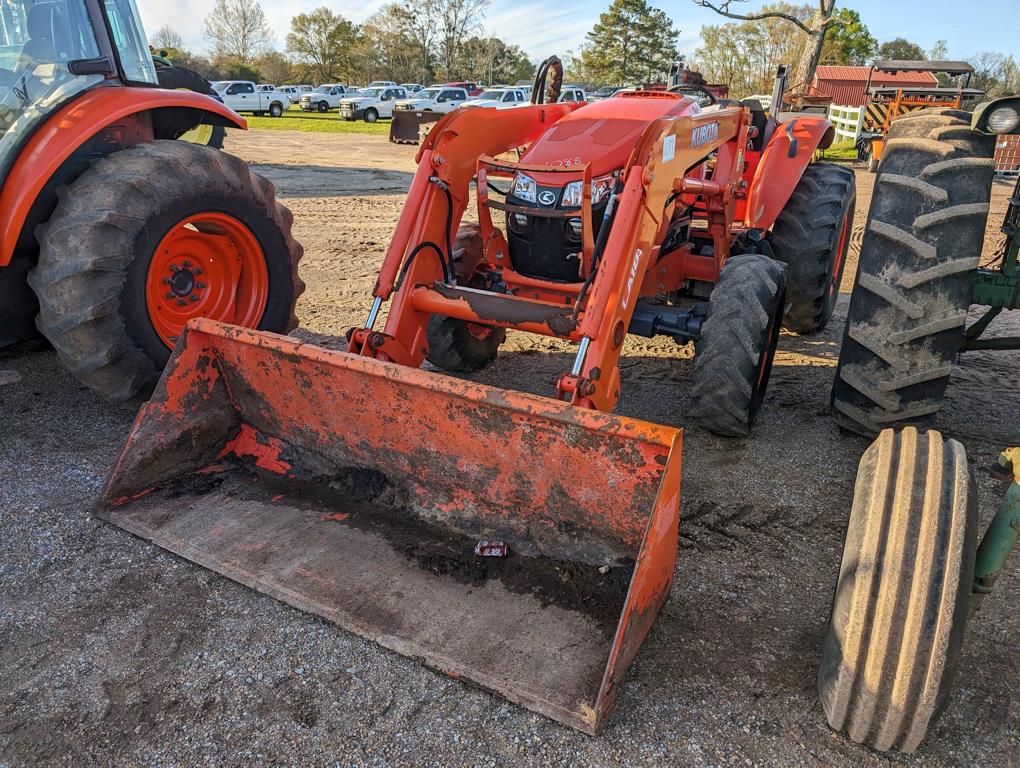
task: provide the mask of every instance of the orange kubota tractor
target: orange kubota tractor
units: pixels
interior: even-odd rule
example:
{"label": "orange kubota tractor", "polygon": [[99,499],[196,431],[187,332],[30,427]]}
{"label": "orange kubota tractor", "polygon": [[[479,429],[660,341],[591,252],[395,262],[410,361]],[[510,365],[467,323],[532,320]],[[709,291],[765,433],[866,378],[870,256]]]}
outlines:
{"label": "orange kubota tractor", "polygon": [[0,349],[42,333],[74,376],[104,397],[119,402],[147,392],[156,381],[188,319],[203,317],[281,333],[295,326],[294,303],[303,286],[296,271],[302,248],[291,237],[291,213],[276,202],[274,187],[233,156],[177,140],[199,125],[246,127],[244,121],[218,101],[191,91],[159,89],[156,73],[133,0],[14,0],[0,6],[0,301]]}
{"label": "orange kubota tractor", "polygon": [[[368,322],[350,332],[348,352],[336,352],[210,321],[193,322],[179,343],[153,399],[143,408],[99,504],[98,515],[179,554],[458,677],[466,678],[590,734],[602,730],[623,674],[669,593],[676,559],[681,430],[611,414],[620,392],[619,357],[628,332],[696,342],[696,412],[711,429],[745,435],[762,401],[783,316],[803,333],[825,326],[839,282],[855,200],[851,173],[811,161],[834,132],[824,119],[769,120],[756,103],[709,103],[669,92],[631,92],[594,104],[556,103],[560,62],[551,59],[539,71],[533,104],[519,108],[458,110],[440,120],[419,151],[417,172],[379,275]],[[475,371],[492,360],[508,328],[575,342],[575,363],[542,398],[417,370],[427,360],[446,370]],[[477,207],[478,224],[461,224],[470,204]]]}

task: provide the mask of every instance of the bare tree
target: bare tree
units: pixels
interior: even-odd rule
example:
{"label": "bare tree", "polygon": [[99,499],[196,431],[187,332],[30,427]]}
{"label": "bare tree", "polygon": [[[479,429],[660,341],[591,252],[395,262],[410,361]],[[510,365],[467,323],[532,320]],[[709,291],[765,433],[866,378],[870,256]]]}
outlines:
{"label": "bare tree", "polygon": [[804,83],[809,84],[813,81],[828,30],[835,26],[843,24],[843,20],[835,13],[836,0],[818,0],[813,20],[806,22],[783,10],[763,8],[759,13],[734,13],[730,9],[733,2],[746,2],[746,0],[721,0],[717,6],[708,0],[694,0],[695,4],[712,10],[725,17],[742,21],[759,21],[772,18],[779,18],[792,23],[808,35],[809,39],[795,71],[794,83]]}
{"label": "bare tree", "polygon": [[169,25],[164,25],[157,30],[151,37],[150,42],[153,47],[160,50],[164,50],[182,52],[186,49],[183,37]]}
{"label": "bare tree", "polygon": [[480,31],[482,21],[491,0],[439,0],[438,7],[440,18],[441,55],[444,73],[450,77],[456,68],[462,44],[474,33]]}
{"label": "bare tree", "polygon": [[205,19],[206,38],[212,46],[214,54],[217,58],[232,59],[249,66],[261,55],[272,48],[274,40],[274,34],[269,26],[262,8],[257,0],[217,0],[212,11]]}

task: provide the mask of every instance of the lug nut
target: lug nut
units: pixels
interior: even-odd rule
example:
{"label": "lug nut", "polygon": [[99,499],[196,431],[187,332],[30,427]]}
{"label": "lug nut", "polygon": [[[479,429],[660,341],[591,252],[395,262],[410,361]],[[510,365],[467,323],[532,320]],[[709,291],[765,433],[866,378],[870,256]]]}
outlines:
{"label": "lug nut", "polygon": [[200,290],[205,289],[208,285],[202,282],[197,282],[195,287]]}
{"label": "lug nut", "polygon": [[171,264],[169,268],[172,273],[176,273],[176,272],[180,271],[180,267],[176,264]]}
{"label": "lug nut", "polygon": [[178,299],[176,303],[180,306],[185,306],[187,302],[183,299]]}
{"label": "lug nut", "polygon": [[175,298],[175,294],[171,291],[167,293],[166,292],[165,297],[166,299],[171,300]]}
{"label": "lug nut", "polygon": [[171,278],[166,277],[161,280],[162,284],[167,285],[171,285],[173,281],[172,280]]}
{"label": "lug nut", "polygon": [[189,300],[193,303],[197,302],[199,301],[199,297],[193,294],[189,296]]}

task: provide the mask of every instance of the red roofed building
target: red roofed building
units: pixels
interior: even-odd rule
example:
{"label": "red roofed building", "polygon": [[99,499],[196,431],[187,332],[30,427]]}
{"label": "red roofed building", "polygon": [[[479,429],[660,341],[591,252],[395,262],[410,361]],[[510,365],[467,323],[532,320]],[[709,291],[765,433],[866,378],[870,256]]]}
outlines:
{"label": "red roofed building", "polygon": [[[820,94],[830,96],[836,105],[857,107],[865,104],[867,100],[867,88],[870,66],[851,66],[821,65],[816,68],[815,78],[812,84]],[[871,86],[935,87],[939,84],[932,72],[909,72],[903,71],[895,73],[874,71],[871,81]]]}

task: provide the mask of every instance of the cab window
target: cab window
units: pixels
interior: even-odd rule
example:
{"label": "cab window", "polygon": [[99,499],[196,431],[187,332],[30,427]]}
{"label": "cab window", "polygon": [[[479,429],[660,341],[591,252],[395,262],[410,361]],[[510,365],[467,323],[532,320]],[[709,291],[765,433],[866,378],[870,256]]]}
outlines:
{"label": "cab window", "polygon": [[158,81],[152,59],[142,27],[138,10],[134,0],[106,0],[105,8],[114,44],[126,81],[156,85]]}

